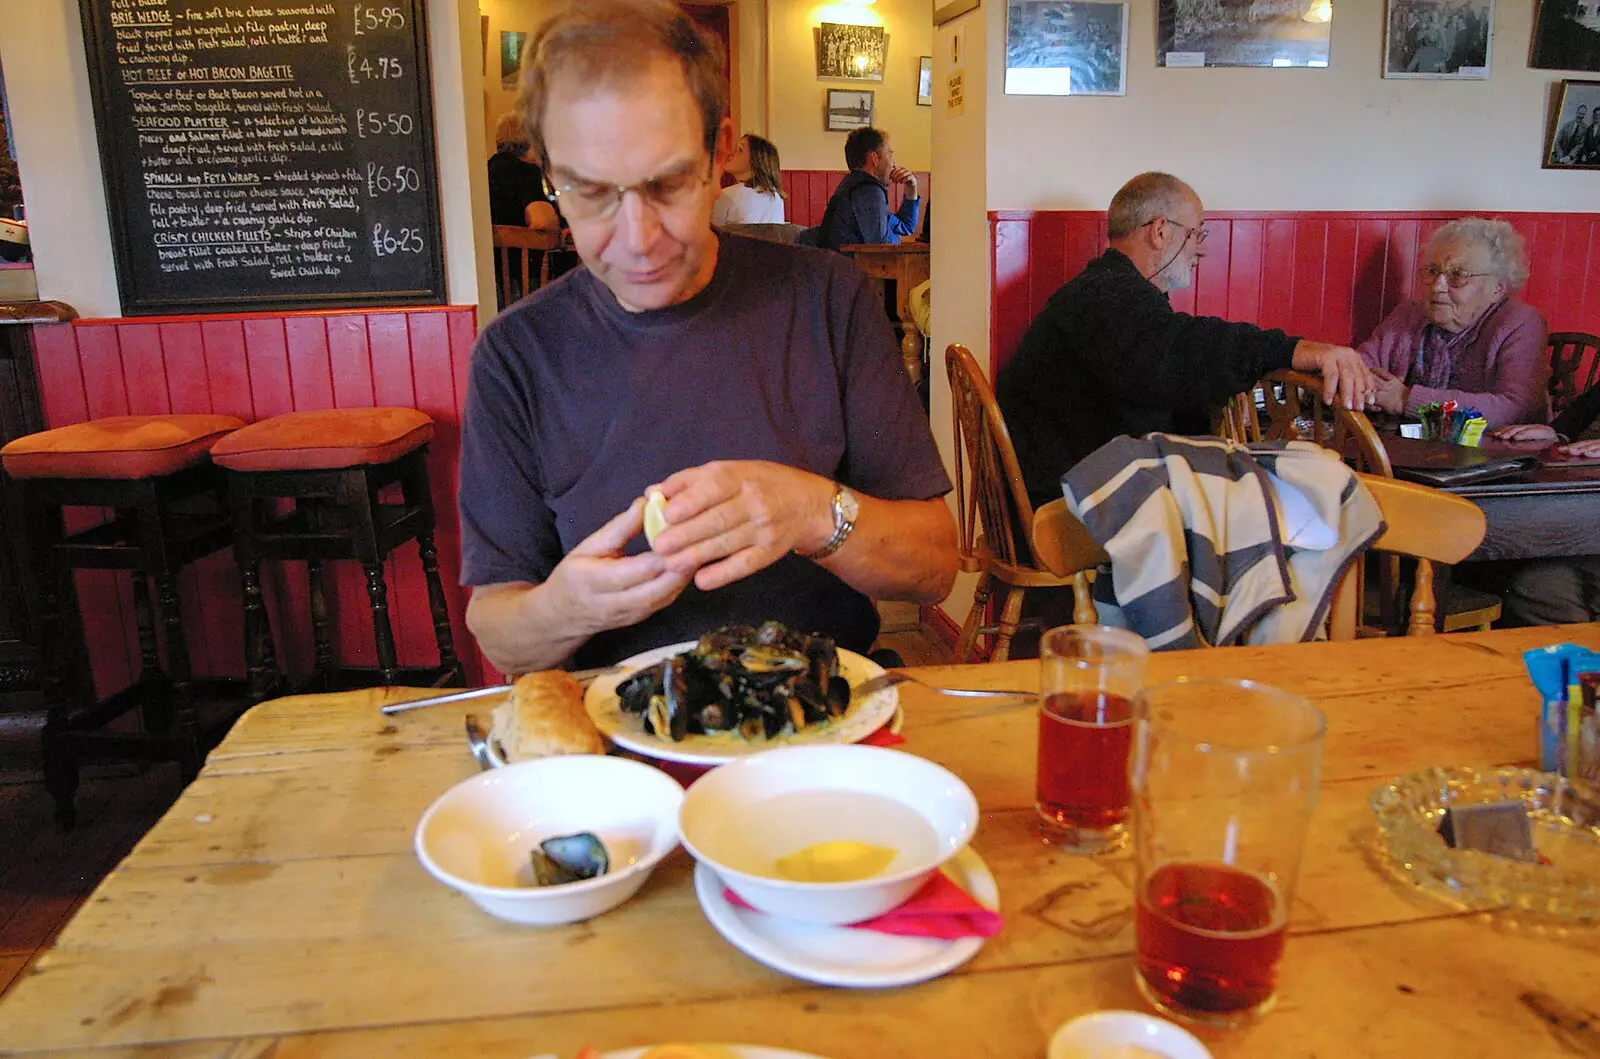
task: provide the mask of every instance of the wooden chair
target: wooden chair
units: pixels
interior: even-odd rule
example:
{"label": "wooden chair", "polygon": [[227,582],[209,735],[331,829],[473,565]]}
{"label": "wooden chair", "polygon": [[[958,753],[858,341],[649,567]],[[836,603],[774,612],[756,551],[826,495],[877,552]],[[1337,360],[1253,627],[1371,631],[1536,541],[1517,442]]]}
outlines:
{"label": "wooden chair", "polygon": [[[1047,570],[1036,562],[1025,535],[1035,517],[1006,426],[987,380],[969,350],[961,344],[951,344],[945,354],[951,392],[956,447],[955,476],[962,571],[980,574],[979,583],[957,646],[957,662],[971,661],[979,633],[994,635],[990,661],[1005,661],[1020,621],[1025,594],[1032,589],[1073,587],[1076,621],[1092,623],[1094,613],[1090,590],[1094,568],[1107,560],[1106,554],[1083,533],[1077,549],[1059,571]],[[1001,615],[997,628],[982,625],[990,596],[997,585],[1000,590]]]}
{"label": "wooden chair", "polygon": [[1571,401],[1594,385],[1600,374],[1600,336],[1578,332],[1551,333],[1547,340],[1551,373],[1549,384],[1549,391],[1553,415],[1558,415]]}
{"label": "wooden chair", "polygon": [[[1408,635],[1434,634],[1436,603],[1433,588],[1432,562],[1459,563],[1480,544],[1487,526],[1482,510],[1466,499],[1442,491],[1372,474],[1359,475],[1380,508],[1387,529],[1371,547],[1375,551],[1417,558],[1417,572],[1409,607]],[[1100,550],[1062,499],[1044,505],[1034,513],[1031,536],[1035,554],[1050,572],[1064,576],[1088,559],[1088,549]],[[1358,628],[1361,564],[1350,566],[1336,587],[1327,622],[1330,640],[1356,639]],[[1094,619],[1092,608],[1086,617],[1075,614],[1074,621],[1086,622]]]}
{"label": "wooden chair", "polygon": [[[1410,600],[1406,635],[1432,635],[1435,631],[1436,603],[1433,586],[1433,562],[1456,563],[1466,558],[1481,542],[1487,529],[1484,511],[1467,499],[1425,486],[1366,473],[1358,475],[1379,505],[1387,529],[1371,547],[1375,551],[1417,559],[1415,580]],[[1360,618],[1359,597],[1361,566],[1358,562],[1347,571],[1336,591],[1328,619],[1329,638],[1337,640],[1355,639]]]}
{"label": "wooden chair", "polygon": [[503,309],[547,283],[550,277],[550,261],[549,252],[561,248],[561,236],[549,231],[514,225],[494,225],[492,229],[497,307]]}

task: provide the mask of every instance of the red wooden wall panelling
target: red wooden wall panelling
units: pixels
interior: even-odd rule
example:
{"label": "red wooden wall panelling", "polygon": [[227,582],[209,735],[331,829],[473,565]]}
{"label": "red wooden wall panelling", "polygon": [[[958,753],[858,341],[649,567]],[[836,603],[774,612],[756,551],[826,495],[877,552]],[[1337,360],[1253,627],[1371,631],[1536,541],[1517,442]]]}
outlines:
{"label": "red wooden wall panelling", "polygon": [[[1411,297],[1421,245],[1434,230],[1462,213],[1221,212],[1207,216],[1206,256],[1191,288],[1172,293],[1174,308],[1281,328],[1293,334],[1341,343],[1362,342],[1391,309]],[[1106,247],[1104,214],[1097,211],[1003,211],[991,213],[991,369],[1003,366],[1048,297]],[[1543,313],[1552,331],[1600,332],[1600,214],[1491,213],[1510,222],[1526,239],[1532,275],[1521,296]]]}
{"label": "red wooden wall panelling", "polygon": [[[809,227],[820,224],[828,201],[834,190],[847,174],[845,170],[784,170],[781,174],[784,191],[787,196],[786,215],[789,222]],[[920,194],[926,204],[931,202],[931,175],[926,172],[916,172]],[[902,199],[902,184],[889,187],[890,209],[898,209]]]}
{"label": "red wooden wall panelling", "polygon": [[[420,408],[434,418],[437,430],[427,459],[438,517],[437,541],[456,641],[472,683],[494,678],[466,633],[463,618],[466,594],[458,588],[460,535],[455,503],[460,416],[476,325],[472,307],[431,307],[418,309],[146,319],[87,320],[34,331],[46,422],[53,427],[118,414],[220,412],[252,421],[294,410],[402,405]],[[242,601],[231,551],[209,557],[183,572],[179,588],[189,649],[198,676],[237,676],[243,674]],[[97,693],[107,694],[131,683],[139,663],[130,578],[123,574],[84,572],[76,575]],[[385,564],[400,663],[430,666],[437,656],[416,546],[408,543]],[[310,669],[311,649],[304,563],[266,565],[263,574],[280,660],[294,677]],[[328,563],[330,609],[338,624],[340,657],[351,665],[376,663],[364,579],[353,563]],[[71,512],[74,527],[97,520],[98,511]]]}

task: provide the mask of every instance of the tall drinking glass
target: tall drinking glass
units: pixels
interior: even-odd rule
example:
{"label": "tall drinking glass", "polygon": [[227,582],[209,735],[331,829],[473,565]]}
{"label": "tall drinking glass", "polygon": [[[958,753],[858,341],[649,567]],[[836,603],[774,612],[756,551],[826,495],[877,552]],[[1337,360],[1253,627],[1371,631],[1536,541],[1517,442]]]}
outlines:
{"label": "tall drinking glass", "polygon": [[1126,842],[1126,817],[1129,803],[1128,762],[1132,731],[1132,700],[1141,685],[1149,650],[1143,639],[1130,631],[1102,626],[1072,625],[1047,630],[1041,641],[1041,687],[1036,792],[1040,836],[1050,844],[1071,852],[1098,853],[1118,848]]}
{"label": "tall drinking glass", "polygon": [[1145,688],[1138,696],[1131,766],[1136,864],[1136,981],[1146,998],[1164,1013],[1215,1026],[1236,1026],[1264,1014],[1273,1004],[1288,915],[1307,830],[1318,797],[1324,717],[1304,699],[1264,685],[1243,681],[1184,680]]}

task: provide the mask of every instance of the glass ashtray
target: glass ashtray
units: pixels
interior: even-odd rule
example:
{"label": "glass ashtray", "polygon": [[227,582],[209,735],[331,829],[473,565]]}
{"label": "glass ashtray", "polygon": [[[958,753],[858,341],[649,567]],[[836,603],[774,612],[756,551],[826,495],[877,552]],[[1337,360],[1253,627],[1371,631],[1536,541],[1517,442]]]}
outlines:
{"label": "glass ashtray", "polygon": [[[1600,791],[1588,783],[1568,781],[1552,773],[1522,768],[1479,770],[1462,767],[1438,767],[1403,776],[1374,791],[1369,800],[1376,814],[1382,843],[1396,870],[1427,893],[1475,911],[1506,909],[1585,923],[1600,923]],[[1475,851],[1449,848],[1438,830],[1443,811],[1454,806],[1513,800],[1521,800],[1527,807],[1534,847],[1547,863],[1531,863]]]}

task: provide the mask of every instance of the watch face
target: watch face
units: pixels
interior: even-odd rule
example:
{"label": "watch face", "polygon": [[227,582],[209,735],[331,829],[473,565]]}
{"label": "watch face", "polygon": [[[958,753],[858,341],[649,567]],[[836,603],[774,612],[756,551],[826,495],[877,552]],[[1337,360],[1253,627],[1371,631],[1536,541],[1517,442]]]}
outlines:
{"label": "watch face", "polygon": [[838,502],[845,521],[853,523],[857,519],[859,512],[859,504],[857,499],[849,489],[840,486],[838,493]]}

